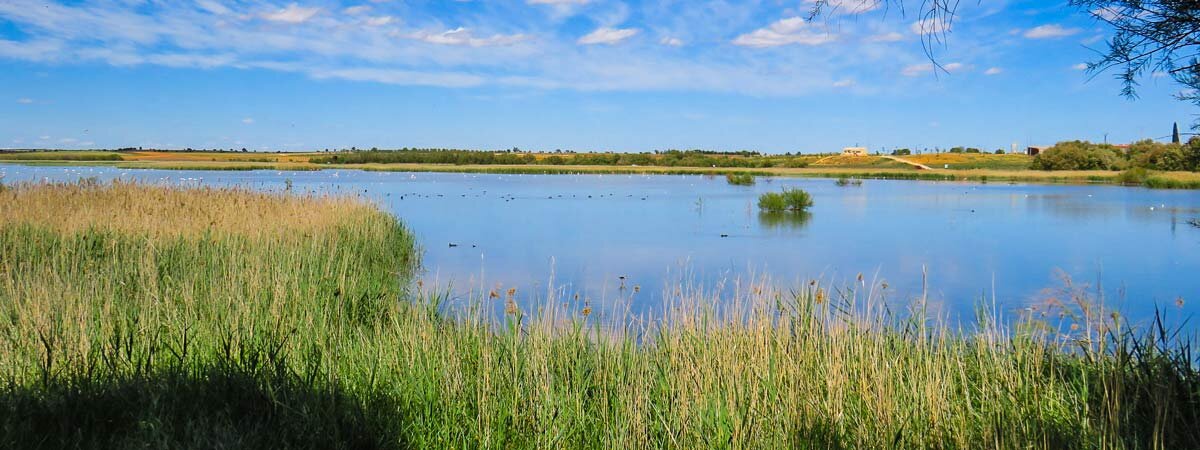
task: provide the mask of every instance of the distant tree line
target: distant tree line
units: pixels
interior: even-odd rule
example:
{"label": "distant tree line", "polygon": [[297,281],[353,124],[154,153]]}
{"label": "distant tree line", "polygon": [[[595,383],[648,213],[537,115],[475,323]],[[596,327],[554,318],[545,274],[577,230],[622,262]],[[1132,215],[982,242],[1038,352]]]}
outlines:
{"label": "distant tree line", "polygon": [[1152,140],[1142,140],[1123,148],[1107,144],[1097,144],[1086,141],[1073,141],[1061,142],[1043,151],[1032,160],[1031,168],[1041,170],[1122,170],[1133,168],[1166,171],[1200,171],[1200,138],[1193,138],[1186,143],[1181,144],[1156,142]]}
{"label": "distant tree line", "polygon": [[342,151],[310,158],[310,162],[324,164],[408,163],[414,164],[485,165],[514,165],[537,164],[560,165],[625,165],[676,167],[735,167],[754,168],[777,167],[807,167],[807,158],[796,156],[766,156],[754,151],[728,152],[717,152],[701,150],[671,150],[648,153],[580,153],[556,151],[552,154],[519,153],[512,151],[485,151],[438,149],[406,149],[396,150],[382,150]]}

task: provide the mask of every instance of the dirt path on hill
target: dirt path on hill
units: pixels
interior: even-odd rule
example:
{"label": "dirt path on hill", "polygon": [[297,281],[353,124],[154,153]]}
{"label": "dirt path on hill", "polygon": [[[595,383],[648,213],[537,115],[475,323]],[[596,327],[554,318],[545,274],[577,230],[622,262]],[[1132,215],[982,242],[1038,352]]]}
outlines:
{"label": "dirt path on hill", "polygon": [[920,170],[933,170],[931,167],[918,163],[908,160],[894,156],[884,155],[880,155],[881,157],[902,163],[912,166]]}

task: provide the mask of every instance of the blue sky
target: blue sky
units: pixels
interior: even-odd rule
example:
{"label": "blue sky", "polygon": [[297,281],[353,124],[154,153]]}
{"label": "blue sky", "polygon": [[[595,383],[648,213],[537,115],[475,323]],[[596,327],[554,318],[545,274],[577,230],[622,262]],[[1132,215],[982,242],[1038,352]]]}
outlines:
{"label": "blue sky", "polygon": [[[674,148],[821,152],[856,144],[872,148],[973,146],[991,149],[1079,138],[1117,142],[1168,135],[1172,122],[1192,123],[1196,108],[1171,97],[1180,90],[1169,78],[1147,73],[1137,101],[1123,99],[1110,73],[1091,77],[1078,67],[1104,46],[1105,25],[1061,2],[988,0],[962,3],[949,29],[919,21],[911,0],[906,11],[862,0],[838,0],[839,12],[815,22],[805,22],[811,0],[769,1],[676,0],[649,1],[615,0],[310,0],[259,2],[235,0],[102,0],[90,1],[4,0],[0,6],[0,148],[105,148],[129,146],[292,150],[357,147],[420,147],[556,149],[640,151]],[[933,47],[943,71],[934,71],[921,46],[931,31],[947,42]]]}

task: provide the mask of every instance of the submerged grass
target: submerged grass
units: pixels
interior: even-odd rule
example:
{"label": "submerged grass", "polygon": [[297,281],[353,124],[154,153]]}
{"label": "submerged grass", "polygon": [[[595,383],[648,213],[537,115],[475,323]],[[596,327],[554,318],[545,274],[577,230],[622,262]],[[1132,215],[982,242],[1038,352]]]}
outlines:
{"label": "submerged grass", "polygon": [[[961,330],[928,316],[919,302],[909,314],[892,314],[881,299],[888,288],[863,281],[834,289],[815,282],[787,292],[754,282],[724,296],[682,287],[669,292],[657,319],[629,317],[612,308],[548,298],[535,308],[510,291],[447,309],[443,296],[405,291],[415,259],[412,238],[393,218],[358,200],[118,184],[114,185],[16,185],[0,193],[0,220],[0,448],[600,448],[607,447],[760,448],[1184,448],[1200,446],[1200,379],[1188,344],[1162,326],[1138,331],[1074,293],[1058,304],[1075,327],[1031,321],[1008,325],[986,313],[977,328]],[[75,213],[70,205],[91,204]]]}

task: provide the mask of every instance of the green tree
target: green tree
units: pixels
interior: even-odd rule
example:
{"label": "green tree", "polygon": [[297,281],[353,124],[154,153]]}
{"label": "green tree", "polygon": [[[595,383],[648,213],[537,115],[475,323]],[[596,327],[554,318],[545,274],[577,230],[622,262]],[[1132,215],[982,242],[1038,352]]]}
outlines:
{"label": "green tree", "polygon": [[1182,147],[1183,165],[1183,170],[1195,171],[1200,170],[1200,137],[1192,137],[1185,146]]}
{"label": "green tree", "polygon": [[1147,139],[1130,144],[1127,154],[1130,164],[1134,166],[1148,169],[1168,171],[1188,170],[1184,158],[1184,153],[1180,145],[1160,143]]}
{"label": "green tree", "polygon": [[1095,144],[1085,141],[1069,141],[1059,143],[1036,156],[1032,162],[1030,167],[1037,170],[1122,170],[1126,164],[1124,160],[1117,153],[1114,147],[1106,144]]}

